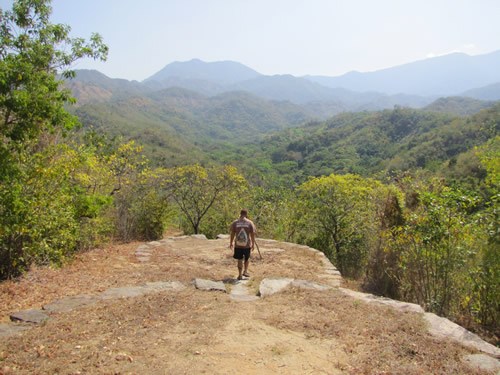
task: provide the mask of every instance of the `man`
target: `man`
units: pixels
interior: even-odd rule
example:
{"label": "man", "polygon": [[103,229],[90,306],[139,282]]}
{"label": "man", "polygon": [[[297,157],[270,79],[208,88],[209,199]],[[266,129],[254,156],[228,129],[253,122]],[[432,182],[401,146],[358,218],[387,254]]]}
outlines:
{"label": "man", "polygon": [[238,259],[238,280],[242,280],[244,276],[249,278],[248,270],[249,260],[251,252],[254,248],[255,244],[255,235],[256,229],[254,223],[248,219],[248,210],[242,209],[240,213],[240,217],[231,224],[230,229],[230,243],[229,247],[232,249],[234,245],[234,251],[233,258]]}

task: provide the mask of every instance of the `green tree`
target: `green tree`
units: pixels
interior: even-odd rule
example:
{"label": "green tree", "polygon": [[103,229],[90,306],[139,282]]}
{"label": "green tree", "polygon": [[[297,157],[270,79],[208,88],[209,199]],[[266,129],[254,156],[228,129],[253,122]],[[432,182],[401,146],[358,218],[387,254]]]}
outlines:
{"label": "green tree", "polygon": [[243,176],[239,174],[235,168],[231,166],[205,168],[199,165],[193,165],[174,168],[165,171],[164,183],[163,185],[177,205],[195,234],[200,233],[200,225],[202,220],[213,205],[219,200],[223,200],[225,194],[237,191],[242,192],[246,187],[246,181]]}
{"label": "green tree", "polygon": [[377,189],[382,184],[370,179],[365,179],[356,175],[333,175],[311,179],[299,187],[298,204],[295,214],[297,215],[297,225],[302,229],[295,235],[298,241],[307,243],[323,251],[334,263],[343,275],[353,277],[358,277],[363,273],[366,263],[370,239],[368,235],[373,230],[374,214],[373,197]]}
{"label": "green tree", "polygon": [[51,23],[49,18],[51,13],[50,0],[16,0],[11,11],[0,10],[0,112],[2,125],[0,129],[2,156],[14,150],[23,149],[31,145],[29,141],[39,141],[39,137],[44,131],[71,128],[77,123],[76,118],[68,113],[64,107],[65,103],[73,101],[69,92],[61,88],[62,81],[57,74],[67,78],[72,77],[74,72],[69,69],[74,61],[84,57],[105,59],[108,51],[98,34],[92,34],[89,44],[80,38],[69,37],[70,27],[65,25]]}
{"label": "green tree", "polygon": [[486,193],[482,203],[484,209],[475,215],[476,223],[476,245],[478,249],[478,261],[471,273],[471,281],[473,288],[468,304],[469,313],[481,324],[490,328],[493,332],[497,331],[500,319],[500,235],[500,137],[498,136],[477,150],[478,156],[487,172],[485,187]]}
{"label": "green tree", "polygon": [[[69,38],[70,26],[50,23],[51,6],[48,0],[18,0],[13,3],[12,10],[0,10],[0,257],[1,261],[0,278],[15,276],[32,262],[57,262],[74,247],[77,224],[75,220],[76,211],[73,203],[70,174],[66,167],[57,161],[67,156],[73,166],[77,161],[68,150],[58,150],[51,148],[56,144],[60,134],[74,127],[77,123],[76,118],[68,113],[64,106],[73,100],[68,91],[62,89],[62,80],[58,77],[72,77],[71,64],[82,57],[106,59],[107,49],[99,35],[94,34],[88,43],[80,38]],[[50,183],[49,179],[56,176],[59,183]]]}
{"label": "green tree", "polygon": [[401,270],[400,265],[400,255],[395,248],[391,248],[389,244],[394,237],[398,232],[398,228],[404,224],[404,196],[400,189],[396,186],[392,185],[384,185],[375,196],[375,225],[372,237],[372,242],[363,287],[373,293],[396,299],[400,299],[400,287],[399,283]]}
{"label": "green tree", "polygon": [[248,207],[252,216],[252,220],[256,223],[258,230],[260,236],[266,238],[273,238],[277,240],[283,240],[287,241],[291,240],[295,229],[292,223],[294,206],[293,203],[295,196],[293,191],[290,186],[278,186],[267,187],[253,186],[251,189],[251,194],[252,200]]}
{"label": "green tree", "polygon": [[422,305],[427,309],[442,315],[450,316],[457,313],[459,303],[468,292],[468,272],[476,258],[475,233],[475,226],[469,214],[479,205],[477,197],[455,188],[450,188],[438,180],[432,180],[425,186],[416,189],[417,204],[405,214],[405,224],[399,228],[397,235],[393,239],[393,244],[399,249],[395,251],[400,254],[400,265],[403,271],[400,275],[401,294],[404,299]]}

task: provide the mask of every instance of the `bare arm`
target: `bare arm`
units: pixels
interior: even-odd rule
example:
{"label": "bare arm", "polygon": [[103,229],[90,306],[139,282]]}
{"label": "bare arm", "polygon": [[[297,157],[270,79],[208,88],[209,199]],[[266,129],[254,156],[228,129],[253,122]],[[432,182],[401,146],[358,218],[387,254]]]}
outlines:
{"label": "bare arm", "polygon": [[256,228],[255,224],[252,222],[251,221],[252,226],[252,230],[250,234],[251,239],[252,243],[252,250],[254,249],[255,245],[255,238],[257,229]]}
{"label": "bare arm", "polygon": [[229,247],[232,248],[233,248],[233,243],[235,235],[235,231],[233,229],[233,225],[231,225],[230,230],[230,243]]}
{"label": "bare arm", "polygon": [[253,230],[250,234],[251,239],[252,243],[251,248],[253,251],[255,244],[255,233]]}

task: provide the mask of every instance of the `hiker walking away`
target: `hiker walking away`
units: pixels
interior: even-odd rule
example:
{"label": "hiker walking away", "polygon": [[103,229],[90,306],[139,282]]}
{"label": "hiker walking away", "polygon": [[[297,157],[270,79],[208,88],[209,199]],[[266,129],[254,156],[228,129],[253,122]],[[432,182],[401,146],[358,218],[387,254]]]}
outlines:
{"label": "hiker walking away", "polygon": [[247,218],[248,214],[247,210],[242,209],[240,213],[240,217],[231,224],[230,229],[230,243],[229,247],[234,250],[233,258],[238,260],[237,267],[238,265],[238,280],[242,280],[244,276],[249,278],[248,269],[250,255],[254,248],[255,244],[255,238],[256,228],[253,222]]}

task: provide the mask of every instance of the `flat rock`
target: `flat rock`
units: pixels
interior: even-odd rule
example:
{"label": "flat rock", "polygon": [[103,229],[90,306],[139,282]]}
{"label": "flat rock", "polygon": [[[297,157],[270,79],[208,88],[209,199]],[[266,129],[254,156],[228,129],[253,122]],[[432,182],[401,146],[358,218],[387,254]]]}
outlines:
{"label": "flat rock", "polygon": [[216,281],[201,279],[195,279],[194,282],[195,287],[200,290],[217,291],[221,291],[225,293],[227,292],[224,283],[221,281]]}
{"label": "flat rock", "polygon": [[316,283],[310,281],[287,278],[267,278],[262,280],[259,287],[259,296],[263,297],[271,295],[280,292],[286,288],[291,286],[298,288],[316,290],[323,291],[327,290],[331,288],[331,286],[324,285]]}
{"label": "flat rock", "polygon": [[173,281],[167,281],[163,282],[161,281],[159,282],[149,282],[144,285],[136,286],[132,286],[112,288],[107,290],[100,294],[99,299],[108,300],[112,299],[127,298],[136,297],[152,293],[168,290],[172,290],[176,291],[184,289],[185,287],[181,282]]}
{"label": "flat rock", "polygon": [[20,324],[7,324],[1,323],[0,326],[0,338],[4,338],[16,335],[30,328],[28,326]]}
{"label": "flat rock", "polygon": [[352,290],[343,288],[339,288],[343,293],[357,299],[362,300],[368,303],[375,303],[389,306],[399,311],[404,312],[409,312],[424,313],[424,309],[420,305],[406,302],[403,302],[383,297],[377,296],[371,294],[359,292]]}
{"label": "flat rock", "polygon": [[332,288],[329,286],[318,284],[310,281],[302,280],[293,280],[291,284],[294,287],[305,289],[317,290],[320,291],[325,291]]}
{"label": "flat rock", "polygon": [[191,238],[203,240],[207,240],[207,237],[203,234],[194,234],[190,236]]}
{"label": "flat rock", "polygon": [[104,300],[135,297],[141,296],[147,293],[147,290],[142,286],[131,286],[127,287],[123,287],[111,288],[107,290],[100,294],[100,298]]}
{"label": "flat rock", "polygon": [[96,296],[84,295],[78,295],[74,296],[70,296],[50,303],[43,306],[42,309],[51,313],[54,312],[60,313],[61,312],[68,312],[81,307],[97,302],[100,299]]}
{"label": "flat rock", "polygon": [[271,295],[277,293],[290,286],[294,279],[288,278],[266,278],[261,281],[259,288],[259,296],[263,297]]}
{"label": "flat rock", "polygon": [[39,324],[49,319],[49,318],[50,317],[41,310],[35,309],[31,309],[29,310],[25,310],[14,313],[10,315],[10,319],[13,321],[17,321],[31,323]]}
{"label": "flat rock", "polygon": [[500,349],[493,345],[486,342],[476,335],[457,324],[445,318],[440,317],[432,313],[425,313],[424,316],[425,320],[429,323],[429,332],[437,337],[450,339],[458,342],[462,344],[476,349],[485,353],[490,354],[496,357],[500,357]]}
{"label": "flat rock", "polygon": [[500,361],[485,354],[474,354],[468,355],[463,359],[472,369],[477,370],[486,371],[497,374],[500,373]]}

